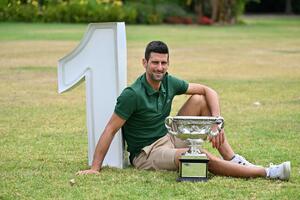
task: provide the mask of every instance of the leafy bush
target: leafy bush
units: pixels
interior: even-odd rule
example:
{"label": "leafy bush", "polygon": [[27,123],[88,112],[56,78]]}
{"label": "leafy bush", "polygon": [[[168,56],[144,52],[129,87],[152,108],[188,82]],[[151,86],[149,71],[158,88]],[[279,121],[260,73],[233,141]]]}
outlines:
{"label": "leafy bush", "polygon": [[3,21],[7,20],[8,21],[18,21],[21,19],[25,22],[30,22],[38,20],[39,16],[38,15],[38,8],[32,5],[25,5],[19,4],[21,5],[15,4],[9,4],[9,5],[5,7],[3,5],[0,9],[0,20]]}
{"label": "leafy bush", "polygon": [[187,16],[187,12],[181,7],[177,4],[171,3],[166,3],[162,4],[159,4],[157,7],[158,12],[163,16],[163,18],[171,17],[172,16],[185,17]]}
{"label": "leafy bush", "polygon": [[37,1],[35,4],[31,3],[23,4],[17,3],[20,1],[14,1],[12,4],[10,0],[6,5],[4,4],[0,4],[0,21],[20,21],[33,22],[37,21],[44,22],[103,22],[120,21],[124,21],[127,23],[136,23],[137,19],[137,11],[133,8],[126,5],[120,5],[112,3],[95,3],[95,1],[72,1],[68,2],[64,1],[59,2],[58,0],[56,4],[52,2],[47,4],[40,8],[38,6]]}
{"label": "leafy bush", "polygon": [[127,6],[132,8],[132,9],[136,10],[137,14],[137,23],[146,24],[158,24],[162,22],[163,17],[157,10],[157,9],[156,5],[143,3],[144,2],[130,2],[125,4],[127,5]]}

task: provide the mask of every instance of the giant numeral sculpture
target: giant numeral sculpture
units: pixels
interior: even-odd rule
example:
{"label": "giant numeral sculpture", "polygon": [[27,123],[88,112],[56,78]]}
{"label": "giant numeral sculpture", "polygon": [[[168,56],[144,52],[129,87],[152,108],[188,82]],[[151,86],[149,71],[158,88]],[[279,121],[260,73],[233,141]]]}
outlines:
{"label": "giant numeral sculpture", "polygon": [[[113,112],[116,99],[126,85],[126,79],[127,75],[126,70],[126,36],[124,23],[104,23],[100,24],[90,24],[84,37],[79,45],[71,53],[59,60],[58,67],[58,89],[59,93],[67,91],[85,79],[86,83],[86,100],[87,118],[88,140],[88,155],[89,165],[91,165],[96,144],[109,119]],[[116,167],[123,168],[124,164],[124,147],[122,138],[122,134],[118,133],[115,137],[105,158],[103,165],[107,165]]]}

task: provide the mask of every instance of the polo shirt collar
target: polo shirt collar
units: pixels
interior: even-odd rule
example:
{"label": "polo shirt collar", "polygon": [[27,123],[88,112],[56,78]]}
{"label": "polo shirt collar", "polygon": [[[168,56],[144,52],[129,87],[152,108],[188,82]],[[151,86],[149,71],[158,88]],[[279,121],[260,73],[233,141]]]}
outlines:
{"label": "polo shirt collar", "polygon": [[[167,92],[166,91],[162,80],[161,82],[159,91],[156,90],[152,88],[150,84],[148,82],[146,78],[146,73],[144,73],[144,75],[142,77],[142,83],[144,86],[148,95],[153,95],[159,92],[163,93]],[[168,75],[166,74],[164,78]]]}

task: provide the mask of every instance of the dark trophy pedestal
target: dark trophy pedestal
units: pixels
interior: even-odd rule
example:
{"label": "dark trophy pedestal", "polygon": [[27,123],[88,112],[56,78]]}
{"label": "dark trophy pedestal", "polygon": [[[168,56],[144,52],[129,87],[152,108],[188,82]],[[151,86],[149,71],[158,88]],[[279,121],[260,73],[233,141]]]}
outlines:
{"label": "dark trophy pedestal", "polygon": [[191,182],[207,181],[208,179],[208,167],[207,165],[209,160],[205,154],[202,155],[204,156],[188,156],[182,155],[180,159],[179,158],[180,163],[179,168],[179,176],[177,179],[177,181],[193,181]]}

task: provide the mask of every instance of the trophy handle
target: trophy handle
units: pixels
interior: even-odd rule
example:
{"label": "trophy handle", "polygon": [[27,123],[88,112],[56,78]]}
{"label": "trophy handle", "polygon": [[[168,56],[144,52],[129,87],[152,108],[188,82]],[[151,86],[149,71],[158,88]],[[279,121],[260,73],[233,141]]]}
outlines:
{"label": "trophy handle", "polygon": [[165,127],[167,128],[168,132],[173,134],[175,135],[179,134],[175,132],[172,130],[173,125],[172,127],[173,123],[173,117],[170,116],[166,118],[165,121]]}
{"label": "trophy handle", "polygon": [[219,117],[216,119],[216,123],[218,127],[216,131],[212,131],[212,129],[209,134],[209,135],[213,137],[217,136],[220,132],[223,127],[224,129],[224,119],[223,117]]}
{"label": "trophy handle", "polygon": [[218,129],[220,132],[222,128],[223,130],[224,126],[224,118],[219,116],[216,121],[216,122],[218,125]]}

